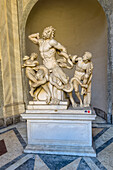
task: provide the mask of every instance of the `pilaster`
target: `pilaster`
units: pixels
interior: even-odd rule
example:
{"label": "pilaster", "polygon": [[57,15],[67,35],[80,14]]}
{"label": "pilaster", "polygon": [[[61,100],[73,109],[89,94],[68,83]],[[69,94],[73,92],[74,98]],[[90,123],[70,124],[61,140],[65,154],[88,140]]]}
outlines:
{"label": "pilaster", "polygon": [[1,64],[2,72],[3,92],[3,97],[4,101],[3,108],[3,113],[6,121],[7,123],[7,118],[11,118],[10,117],[14,120],[15,115],[19,115],[20,113],[24,112],[23,94],[22,79],[21,69],[20,54],[19,38],[18,29],[18,20],[17,5],[17,1],[15,0],[1,0],[2,5],[1,26],[2,24],[1,31],[0,41],[1,51]]}

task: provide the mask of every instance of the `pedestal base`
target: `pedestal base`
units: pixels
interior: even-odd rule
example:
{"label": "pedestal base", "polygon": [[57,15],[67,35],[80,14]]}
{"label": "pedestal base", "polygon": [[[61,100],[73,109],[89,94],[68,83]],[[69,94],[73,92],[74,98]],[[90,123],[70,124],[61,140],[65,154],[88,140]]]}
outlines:
{"label": "pedestal base", "polygon": [[96,154],[94,149],[92,148],[94,147],[88,147],[86,146],[84,147],[80,146],[82,147],[78,146],[74,147],[70,146],[71,147],[65,146],[55,145],[51,146],[45,145],[27,145],[27,146],[24,151],[24,153],[34,153],[49,154],[64,155],[82,156],[96,157]]}
{"label": "pedestal base", "polygon": [[92,120],[95,120],[96,115],[91,113],[91,109],[85,110],[87,109],[80,109],[78,110],[37,110],[35,114],[33,110],[28,110],[32,112],[30,113],[22,114],[22,118],[27,119],[27,126],[28,144],[24,151],[26,153],[39,153],[52,154],[69,155],[86,156],[90,156],[95,157],[96,155],[92,145]]}
{"label": "pedestal base", "polygon": [[29,106],[28,104],[26,112],[30,110],[66,110],[68,108],[69,102],[68,100],[63,100],[65,101],[59,101],[59,104],[55,105],[57,104],[49,104],[49,105],[45,103],[47,102],[44,101],[29,101]]}

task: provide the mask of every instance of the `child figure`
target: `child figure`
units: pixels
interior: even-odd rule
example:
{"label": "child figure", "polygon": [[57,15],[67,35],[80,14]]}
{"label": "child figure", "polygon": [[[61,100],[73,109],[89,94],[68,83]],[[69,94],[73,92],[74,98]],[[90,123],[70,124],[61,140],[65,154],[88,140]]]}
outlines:
{"label": "child figure", "polygon": [[[91,83],[92,75],[93,65],[91,61],[92,55],[90,52],[85,52],[84,56],[82,57],[77,57],[76,55],[72,57],[72,61],[75,65],[76,63],[76,67],[74,76],[71,81],[73,82],[73,84],[76,96],[77,96],[80,102],[80,107],[88,107],[90,105],[91,97]],[[70,95],[70,99],[73,106],[74,107],[76,107],[77,106],[72,96],[72,93],[68,94]],[[81,93],[83,96],[83,103],[79,92],[79,84],[82,88]]]}
{"label": "child figure", "polygon": [[48,81],[48,69],[44,67],[46,66],[40,65],[39,66],[39,62],[35,59],[37,58],[37,54],[36,53],[32,53],[30,57],[29,56],[25,56],[23,59],[25,62],[22,67],[25,67],[26,69],[26,75],[29,80],[29,84],[31,89],[29,93],[30,93],[33,98],[34,96],[35,101],[36,100],[38,99],[38,95],[42,88],[45,90],[48,95],[46,102],[47,103],[49,103],[51,98],[51,94],[47,84],[46,82]]}

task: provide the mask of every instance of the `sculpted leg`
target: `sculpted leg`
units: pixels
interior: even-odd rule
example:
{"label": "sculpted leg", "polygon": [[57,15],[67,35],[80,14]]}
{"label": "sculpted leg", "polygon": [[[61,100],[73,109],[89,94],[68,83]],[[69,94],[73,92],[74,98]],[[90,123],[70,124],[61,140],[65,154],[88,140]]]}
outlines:
{"label": "sculpted leg", "polygon": [[81,97],[79,91],[79,84],[75,79],[74,83],[74,87],[75,93],[80,102],[80,107],[83,107],[83,105]]}
{"label": "sculpted leg", "polygon": [[32,87],[32,83],[31,80],[29,80],[30,90],[29,92],[32,97],[34,97],[34,92],[36,88],[34,87]]}
{"label": "sculpted leg", "polygon": [[69,82],[69,78],[63,71],[59,66],[58,66],[54,68],[53,71],[53,76],[58,78],[62,83],[63,84],[67,84]]}
{"label": "sculpted leg", "polygon": [[33,95],[34,99],[35,100],[39,100],[38,97],[39,94],[42,89],[42,87],[38,87],[34,93],[34,97]]}
{"label": "sculpted leg", "polygon": [[[89,76],[88,74],[85,74],[83,81],[83,85],[87,85],[88,86],[87,84]],[[87,91],[87,88],[86,88],[82,86],[81,95],[85,95]]]}
{"label": "sculpted leg", "polygon": [[47,96],[46,103],[49,104],[51,99],[51,93],[47,84],[42,85],[43,88],[47,94]]}
{"label": "sculpted leg", "polygon": [[34,97],[34,90],[37,88],[31,87],[31,90],[29,92],[32,97]]}
{"label": "sculpted leg", "polygon": [[82,99],[81,99],[79,91],[77,93],[75,90],[75,93],[80,102],[80,107],[83,107]]}
{"label": "sculpted leg", "polygon": [[56,105],[60,103],[60,101],[58,97],[58,90],[54,85],[53,87],[53,93],[52,104],[56,104]]}
{"label": "sculpted leg", "polygon": [[70,99],[70,100],[74,109],[75,107],[76,109],[77,105],[74,100],[72,94],[72,92],[70,92],[69,94],[68,92]]}
{"label": "sculpted leg", "polygon": [[91,83],[90,81],[88,88],[87,89],[87,93],[83,95],[84,105],[84,107],[89,107],[91,103]]}

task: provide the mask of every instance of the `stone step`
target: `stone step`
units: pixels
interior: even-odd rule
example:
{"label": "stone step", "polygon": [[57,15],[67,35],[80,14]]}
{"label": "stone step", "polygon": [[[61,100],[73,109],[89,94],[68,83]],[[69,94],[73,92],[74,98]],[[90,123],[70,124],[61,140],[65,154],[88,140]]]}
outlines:
{"label": "stone step", "polygon": [[[46,101],[29,101],[29,105],[47,105]],[[60,100],[59,105],[69,105],[69,101],[67,100],[62,100],[64,101],[61,101]],[[52,104],[51,104],[49,105],[54,105]]]}
{"label": "stone step", "polygon": [[39,105],[33,104],[31,104],[27,106],[27,110],[66,110],[68,107],[68,105],[53,105],[51,104],[49,105],[45,104],[47,105],[43,104],[45,105],[41,104]]}

